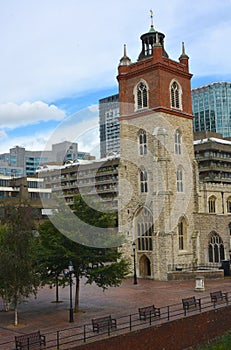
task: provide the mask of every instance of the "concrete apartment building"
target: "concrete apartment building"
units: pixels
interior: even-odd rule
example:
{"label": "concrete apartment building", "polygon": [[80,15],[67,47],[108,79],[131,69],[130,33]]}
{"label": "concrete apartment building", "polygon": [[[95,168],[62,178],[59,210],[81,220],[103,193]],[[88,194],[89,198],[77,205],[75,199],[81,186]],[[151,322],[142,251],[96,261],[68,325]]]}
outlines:
{"label": "concrete apartment building", "polygon": [[194,134],[194,146],[195,158],[198,164],[199,177],[201,181],[205,182],[209,182],[227,184],[231,184],[231,137],[223,138],[221,134],[209,132],[198,132]]}
{"label": "concrete apartment building", "polygon": [[118,174],[119,158],[115,156],[110,157],[97,160],[93,160],[73,162],[69,162],[61,166],[55,165],[46,165],[40,166],[37,170],[38,177],[44,180],[47,188],[51,188],[52,192],[56,197],[64,199],[67,204],[72,208],[74,196],[79,193],[83,195],[88,195],[96,199],[100,198],[107,207],[108,210],[117,211],[118,207]]}

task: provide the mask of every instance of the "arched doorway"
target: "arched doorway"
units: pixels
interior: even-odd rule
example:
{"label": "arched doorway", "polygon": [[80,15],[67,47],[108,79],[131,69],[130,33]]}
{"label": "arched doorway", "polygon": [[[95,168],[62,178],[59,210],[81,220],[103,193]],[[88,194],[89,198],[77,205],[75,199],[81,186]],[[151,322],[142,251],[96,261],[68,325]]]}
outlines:
{"label": "arched doorway", "polygon": [[151,264],[149,258],[145,255],[144,255],[140,258],[139,263],[139,273],[141,277],[150,277],[151,275]]}

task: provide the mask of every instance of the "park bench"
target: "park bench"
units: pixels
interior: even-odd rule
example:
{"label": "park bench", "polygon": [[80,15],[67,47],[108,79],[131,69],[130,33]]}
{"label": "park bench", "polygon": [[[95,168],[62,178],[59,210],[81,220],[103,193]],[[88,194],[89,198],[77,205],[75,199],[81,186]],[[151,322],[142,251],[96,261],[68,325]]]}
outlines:
{"label": "park bench", "polygon": [[38,345],[40,350],[42,345],[45,346],[46,344],[45,336],[40,334],[40,331],[39,331],[31,333],[18,336],[15,336],[15,341],[16,349],[19,350],[23,350],[34,349],[34,348],[38,349]]}
{"label": "park bench", "polygon": [[193,297],[190,297],[182,299],[182,301],[185,317],[187,312],[187,311],[194,310],[198,308],[199,307],[200,312],[201,310],[201,299],[196,299],[194,295]]}
{"label": "park bench", "polygon": [[228,294],[226,291],[225,293],[221,291],[217,291],[215,292],[211,292],[210,294],[211,298],[211,302],[214,304],[214,308],[215,307],[217,303],[222,302],[226,302],[228,305]]}
{"label": "park bench", "polygon": [[108,327],[107,328],[108,330],[114,328],[112,327],[116,328],[116,319],[113,319],[110,315],[102,317],[93,319],[92,320],[93,332],[97,331],[98,333],[100,329]]}
{"label": "park bench", "polygon": [[149,305],[151,306],[143,307],[138,309],[139,313],[139,316],[140,320],[146,320],[147,316],[149,318],[153,316],[154,317],[158,316],[159,318],[160,316],[160,308],[157,308],[153,305]]}

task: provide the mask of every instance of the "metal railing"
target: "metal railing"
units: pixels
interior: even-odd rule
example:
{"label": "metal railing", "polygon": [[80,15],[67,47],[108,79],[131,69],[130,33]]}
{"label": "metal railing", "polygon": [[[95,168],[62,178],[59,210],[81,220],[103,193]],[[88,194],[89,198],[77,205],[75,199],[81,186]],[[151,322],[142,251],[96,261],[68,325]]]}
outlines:
{"label": "metal railing", "polygon": [[[192,315],[202,313],[217,308],[222,308],[231,305],[231,291],[227,292],[228,298],[217,303],[212,302],[210,295],[200,298],[200,307],[191,308],[188,310],[184,310],[182,302],[161,307],[160,308],[160,316],[148,315],[145,320],[139,318],[139,312],[118,317],[116,319],[117,326],[112,328],[109,326],[102,329],[98,332],[93,332],[92,323],[88,323],[80,326],[75,326],[50,332],[41,332],[46,338],[46,345],[45,349],[52,349],[63,350],[89,342],[95,341],[101,338],[110,337],[149,327],[153,325],[159,325],[173,320],[187,317]],[[9,342],[0,342],[0,350],[6,350],[15,349],[15,342],[13,340]],[[141,305],[142,307],[146,305]]]}

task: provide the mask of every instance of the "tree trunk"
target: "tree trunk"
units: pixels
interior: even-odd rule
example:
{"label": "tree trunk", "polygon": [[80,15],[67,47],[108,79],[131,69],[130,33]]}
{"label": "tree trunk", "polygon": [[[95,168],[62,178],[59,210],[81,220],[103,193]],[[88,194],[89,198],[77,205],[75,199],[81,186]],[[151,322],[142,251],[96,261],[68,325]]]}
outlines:
{"label": "tree trunk", "polygon": [[56,275],[56,283],[55,281],[56,285],[56,303],[60,302],[59,301],[59,290],[58,279],[58,275]]}
{"label": "tree trunk", "polygon": [[79,297],[80,283],[80,279],[78,275],[76,275],[76,287],[75,302],[75,306],[74,311],[75,313],[79,311]]}
{"label": "tree trunk", "polygon": [[14,313],[14,325],[17,326],[18,324],[18,313],[17,306],[15,306]]}

